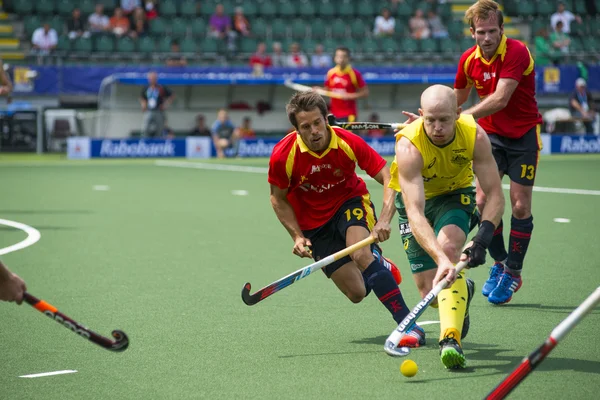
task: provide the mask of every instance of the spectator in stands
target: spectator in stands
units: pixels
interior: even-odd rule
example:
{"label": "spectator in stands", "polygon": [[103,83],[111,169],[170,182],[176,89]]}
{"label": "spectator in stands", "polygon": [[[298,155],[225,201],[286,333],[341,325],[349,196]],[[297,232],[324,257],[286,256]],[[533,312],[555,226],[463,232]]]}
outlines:
{"label": "spectator in stands", "polygon": [[217,4],[215,7],[215,13],[210,17],[209,23],[210,35],[216,38],[227,40],[228,48],[229,50],[233,50],[235,47],[234,41],[236,36],[235,31],[232,30],[232,26],[231,19],[228,15],[224,14],[224,8],[222,4]]}
{"label": "spectator in stands", "polygon": [[124,14],[128,16],[133,13],[136,8],[141,7],[141,1],[139,0],[120,0],[120,4],[121,8],[122,9]]}
{"label": "spectator in stands", "polygon": [[233,19],[233,25],[234,29],[237,33],[237,34],[245,37],[250,36],[250,25],[247,19],[244,14],[243,7],[235,7],[235,13]]}
{"label": "spectator in stands", "polygon": [[181,53],[180,46],[178,42],[174,40],[171,44],[170,49],[170,53],[166,61],[167,66],[174,67],[183,67],[187,66],[187,59]]}
{"label": "spectator in stands", "polygon": [[146,15],[144,11],[141,7],[137,7],[134,11],[132,15],[132,28],[129,35],[133,38],[137,38],[143,36],[148,32],[149,28],[148,22],[146,18]]}
{"label": "spectator in stands", "polygon": [[414,16],[410,19],[409,24],[410,29],[411,33],[411,37],[415,39],[422,39],[429,38],[431,33],[427,21],[424,17],[424,13],[421,9],[417,9]]}
{"label": "spectator in stands", "polygon": [[289,67],[303,67],[308,65],[308,60],[305,54],[301,51],[298,43],[292,43],[290,46],[290,52],[286,59],[285,65]]}
{"label": "spectator in stands", "polygon": [[587,84],[584,78],[577,78],[575,85],[575,89],[571,94],[569,100],[569,107],[573,117],[582,119],[585,126],[586,133],[590,134],[594,133],[593,123],[596,117],[596,108],[591,93],[587,88]]}
{"label": "spectator in stands", "polygon": [[256,52],[250,57],[249,63],[253,70],[253,74],[256,76],[262,76],[264,73],[264,68],[272,66],[272,60],[270,56],[266,52],[266,47],[265,43],[261,42],[257,46]]}
{"label": "spectator in stands", "polygon": [[317,44],[315,48],[314,52],[311,56],[311,67],[318,67],[327,68],[331,67],[333,63],[331,55],[324,52],[324,48],[322,44]]}
{"label": "spectator in stands", "polygon": [[558,3],[558,8],[556,13],[552,14],[551,19],[551,26],[555,29],[557,24],[560,20],[563,24],[563,31],[566,35],[570,33],[570,24],[574,19],[578,23],[582,23],[581,16],[575,15],[571,12],[565,9],[565,5],[563,1]]}
{"label": "spectator in stands", "polygon": [[569,36],[564,32],[563,27],[563,22],[559,20],[556,24],[554,32],[550,36],[550,40],[553,47],[559,50],[564,54],[568,54],[569,50],[570,40]]}
{"label": "spectator in stands", "polygon": [[544,66],[552,64],[557,64],[560,57],[558,50],[554,49],[550,40],[548,30],[546,27],[541,27],[538,31],[535,36],[534,40],[535,48],[535,64],[538,66]]}
{"label": "spectator in stands", "polygon": [[58,36],[55,30],[51,28],[49,23],[45,22],[42,27],[37,28],[33,33],[32,38],[32,42],[33,48],[38,54],[43,55],[48,55],[54,50],[58,43]]}
{"label": "spectator in stands", "polygon": [[95,8],[95,12],[91,14],[88,18],[89,28],[91,33],[100,33],[104,32],[109,29],[110,25],[109,19],[104,13],[104,8],[103,4],[96,4]]}
{"label": "spectator in stands", "polygon": [[447,38],[449,35],[448,31],[446,27],[443,23],[439,15],[438,15],[433,8],[428,11],[428,17],[427,21],[433,38]]}
{"label": "spectator in stands", "polygon": [[81,12],[79,8],[74,8],[71,16],[67,21],[67,26],[68,36],[71,40],[81,37],[89,37],[90,33],[86,29],[84,21],[81,16]]}
{"label": "spectator in stands", "polygon": [[211,137],[211,131],[206,125],[205,120],[205,116],[201,114],[198,114],[196,118],[196,124],[191,134],[191,136]]}
{"label": "spectator in stands", "polygon": [[218,158],[225,158],[225,150],[233,148],[234,154],[237,153],[237,147],[239,136],[239,131],[231,121],[226,110],[222,109],[218,111],[217,119],[212,126],[211,133]]}
{"label": "spectator in stands", "polygon": [[121,36],[125,35],[129,32],[130,28],[130,20],[123,13],[120,7],[115,8],[113,17],[110,18],[109,23],[110,28],[111,32],[117,36]]}
{"label": "spectator in stands", "polygon": [[374,27],[374,36],[393,36],[395,29],[395,19],[391,15],[389,9],[383,8],[380,15],[376,17]]}
{"label": "spectator in stands", "polygon": [[239,129],[239,136],[240,138],[249,139],[256,138],[256,135],[254,130],[252,129],[251,124],[251,118],[247,116],[243,118],[242,125]]}
{"label": "spectator in stands", "polygon": [[158,17],[158,13],[156,5],[156,1],[152,0],[145,0],[144,9],[145,9],[146,19],[149,21]]}
{"label": "spectator in stands", "polygon": [[271,54],[272,65],[276,67],[280,67],[284,66],[286,61],[286,57],[282,50],[282,46],[280,42],[273,42],[272,47],[272,56]]}
{"label": "spectator in stands", "polygon": [[142,89],[140,98],[140,102],[143,113],[142,134],[143,137],[160,135],[163,132],[165,123],[165,111],[174,99],[174,95],[167,87],[163,86],[158,83],[158,77],[156,72],[150,72],[148,75],[148,85]]}

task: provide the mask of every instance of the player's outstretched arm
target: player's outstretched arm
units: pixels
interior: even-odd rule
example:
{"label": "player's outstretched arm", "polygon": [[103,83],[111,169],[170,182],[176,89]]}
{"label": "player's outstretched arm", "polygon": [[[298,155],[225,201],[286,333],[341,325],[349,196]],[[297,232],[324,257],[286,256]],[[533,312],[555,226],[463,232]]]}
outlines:
{"label": "player's outstretched arm", "polygon": [[454,88],[454,90],[457,100],[457,104],[459,107],[461,106],[467,101],[471,91],[472,86],[468,86],[464,88]]}
{"label": "player's outstretched arm", "polygon": [[21,304],[23,300],[23,295],[26,290],[26,286],[24,281],[17,275],[13,273],[0,261],[0,301],[8,301],[10,302],[14,301],[18,303],[16,304]]}
{"label": "player's outstretched arm", "polygon": [[465,114],[471,114],[477,121],[477,119],[491,115],[505,108],[519,83],[518,81],[510,78],[501,78],[498,82],[497,87],[494,93],[488,96],[482,101],[474,106],[462,112]]}
{"label": "player's outstretched arm", "polygon": [[10,95],[13,89],[12,83],[8,74],[4,69],[4,65],[0,59],[0,95],[5,96],[6,96]]}
{"label": "player's outstretched arm", "polygon": [[384,186],[383,205],[379,215],[378,221],[373,229],[372,235],[380,242],[388,240],[391,234],[391,229],[390,224],[394,215],[396,210],[394,202],[395,194],[395,190],[390,188],[389,185],[391,178],[390,171],[386,164],[373,178]]}
{"label": "player's outstretched arm", "polygon": [[486,252],[492,240],[493,234],[501,219],[504,212],[504,206],[505,202],[502,190],[500,177],[497,169],[497,165],[492,154],[490,141],[486,132],[479,126],[477,126],[477,135],[474,149],[473,164],[474,171],[477,177],[480,186],[486,196],[486,206],[481,217],[481,221],[478,232],[465,252],[466,254],[461,257],[461,260],[468,260],[468,267],[476,267],[485,263]]}
{"label": "player's outstretched arm", "polygon": [[305,238],[299,225],[294,211],[286,196],[289,189],[282,189],[272,184],[270,186],[270,198],[271,204],[280,222],[286,229],[294,241],[293,253],[301,257],[312,258],[311,254],[306,247],[311,246],[310,239]]}
{"label": "player's outstretched arm", "polygon": [[433,284],[435,285],[445,277],[450,284],[455,280],[456,276],[455,270],[453,264],[446,255],[442,247],[437,240],[435,234],[424,213],[425,205],[425,195],[422,175],[421,171],[423,167],[423,159],[420,153],[414,145],[407,138],[401,138],[396,145],[396,158],[398,166],[398,177],[410,227],[413,234],[420,245],[432,258],[438,266],[438,270]]}

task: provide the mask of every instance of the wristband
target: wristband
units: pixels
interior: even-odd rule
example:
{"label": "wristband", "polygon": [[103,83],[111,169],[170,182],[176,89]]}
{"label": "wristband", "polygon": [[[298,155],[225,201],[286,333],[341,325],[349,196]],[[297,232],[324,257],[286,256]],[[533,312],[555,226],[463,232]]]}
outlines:
{"label": "wristband", "polygon": [[490,244],[492,240],[495,229],[495,225],[491,222],[487,220],[483,220],[480,224],[478,232],[474,238],[473,237],[473,241],[487,248]]}

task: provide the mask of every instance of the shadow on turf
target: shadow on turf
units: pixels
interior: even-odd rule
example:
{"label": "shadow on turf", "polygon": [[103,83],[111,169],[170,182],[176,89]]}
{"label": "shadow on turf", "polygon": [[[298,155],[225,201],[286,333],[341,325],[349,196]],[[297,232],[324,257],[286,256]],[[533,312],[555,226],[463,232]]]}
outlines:
{"label": "shadow on turf", "polygon": [[0,210],[0,215],[17,214],[91,214],[94,212],[91,210]]}
{"label": "shadow on turf", "polygon": [[[494,369],[495,371],[485,375],[507,374],[517,366],[527,354],[517,356],[501,354],[514,351],[513,349],[498,348],[500,346],[493,344],[486,344],[467,342],[465,344],[465,352],[468,360],[487,362],[493,361],[493,363],[482,364],[462,370],[452,371],[454,373],[465,374],[467,375],[478,370]],[[572,370],[578,372],[584,372],[600,374],[600,361],[594,361],[555,357],[551,354],[540,365],[536,370],[539,371],[549,371]],[[359,339],[350,342],[356,344],[378,344],[382,346],[388,336],[375,336],[377,337]],[[417,352],[425,350],[437,350],[439,348],[431,342],[422,349],[416,349],[412,351]],[[451,379],[453,378],[439,378],[434,380],[438,380]],[[532,348],[530,351],[536,350]],[[413,381],[416,383],[420,381]]]}
{"label": "shadow on turf", "polygon": [[[533,303],[526,304],[514,303],[510,303],[502,305],[503,308],[521,308],[529,310],[534,310],[552,312],[557,312],[570,314],[574,309],[578,307],[578,305],[568,306],[557,306],[545,305]],[[599,314],[600,310],[592,310],[591,313],[594,314]]]}

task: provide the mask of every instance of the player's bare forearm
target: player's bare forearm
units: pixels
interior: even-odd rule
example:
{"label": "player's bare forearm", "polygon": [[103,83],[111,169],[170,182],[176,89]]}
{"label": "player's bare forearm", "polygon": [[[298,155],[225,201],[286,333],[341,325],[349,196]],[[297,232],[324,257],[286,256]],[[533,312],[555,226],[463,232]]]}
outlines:
{"label": "player's bare forearm", "polygon": [[498,83],[495,91],[490,95],[476,105],[463,112],[465,114],[471,114],[476,119],[477,119],[491,115],[501,110],[506,107],[519,82],[513,79],[505,78],[501,78]]}
{"label": "player's bare forearm", "polygon": [[390,171],[388,167],[384,166],[380,172],[373,177],[377,182],[381,184],[384,188],[383,205],[379,216],[379,220],[386,223],[390,223],[396,211],[394,201],[396,193],[394,189],[389,188],[389,184],[391,179]]}
{"label": "player's bare forearm", "polygon": [[468,87],[460,89],[455,88],[454,91],[457,98],[457,104],[458,106],[462,106],[467,100],[471,90],[471,86],[468,86]]}
{"label": "player's bare forearm", "polygon": [[10,278],[10,274],[11,274],[7,267],[0,261],[0,282],[2,282],[6,281]]}
{"label": "player's bare forearm", "polygon": [[273,194],[271,194],[270,198],[273,209],[276,215],[280,222],[288,232],[293,240],[299,237],[302,237],[303,235],[292,207],[288,200]]}
{"label": "player's bare forearm", "polygon": [[7,73],[4,69],[2,62],[0,60],[0,83],[3,89],[2,91],[4,95],[8,95],[12,92],[13,88],[12,83]]}

